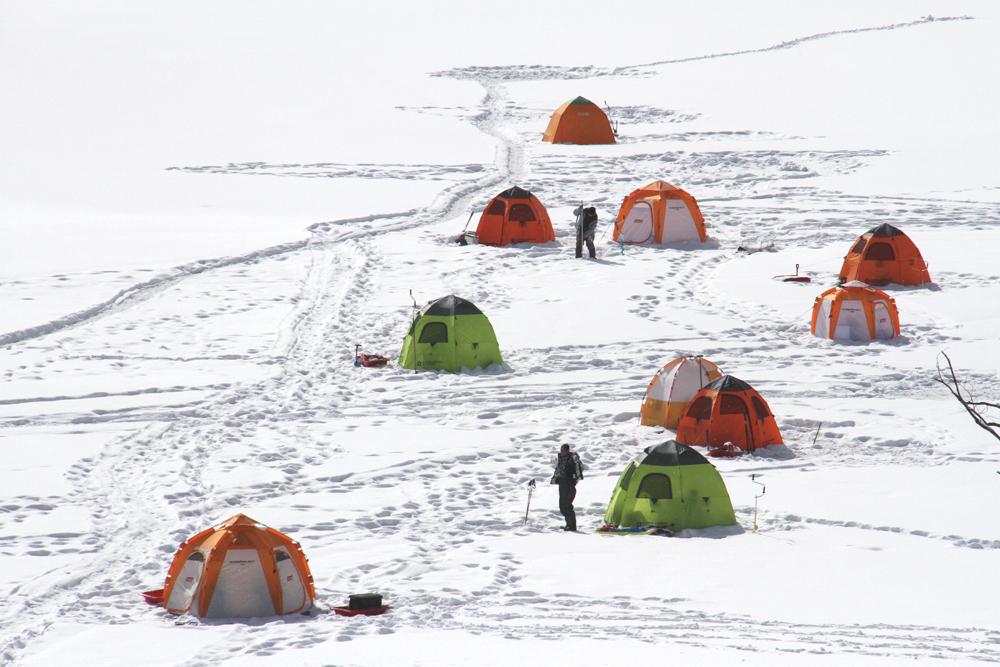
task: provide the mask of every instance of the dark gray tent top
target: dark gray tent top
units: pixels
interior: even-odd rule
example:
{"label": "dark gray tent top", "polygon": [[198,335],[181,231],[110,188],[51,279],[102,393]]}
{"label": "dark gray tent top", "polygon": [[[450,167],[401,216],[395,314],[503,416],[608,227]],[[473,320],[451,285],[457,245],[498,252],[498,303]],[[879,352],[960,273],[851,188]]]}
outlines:
{"label": "dark gray tent top", "polygon": [[636,460],[637,465],[668,466],[698,465],[709,463],[706,458],[690,447],[673,439],[661,444],[649,447]]}
{"label": "dark gray tent top", "polygon": [[479,315],[484,314],[474,304],[460,297],[454,295],[450,295],[439,299],[431,303],[424,309],[423,314],[429,316],[436,316],[445,317],[463,315]]}
{"label": "dark gray tent top", "polygon": [[866,234],[872,237],[889,237],[903,235],[903,232],[887,223],[883,223],[868,231]]}
{"label": "dark gray tent top", "polygon": [[517,186],[513,186],[499,194],[498,197],[506,199],[528,199],[532,196],[530,192]]}
{"label": "dark gray tent top", "polygon": [[747,383],[731,375],[724,375],[707,384],[704,389],[715,391],[746,391],[752,389]]}

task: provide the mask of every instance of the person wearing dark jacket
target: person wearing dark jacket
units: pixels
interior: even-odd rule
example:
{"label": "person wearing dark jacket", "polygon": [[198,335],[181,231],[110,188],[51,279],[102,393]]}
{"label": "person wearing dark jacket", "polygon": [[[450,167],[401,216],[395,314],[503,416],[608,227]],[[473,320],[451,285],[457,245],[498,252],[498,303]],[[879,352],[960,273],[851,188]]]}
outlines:
{"label": "person wearing dark jacket", "polygon": [[577,217],[578,237],[577,257],[582,257],[582,248],[581,241],[586,243],[589,252],[590,258],[596,258],[596,251],[594,239],[597,228],[598,218],[595,207],[583,207],[582,205],[573,211]]}
{"label": "person wearing dark jacket", "polygon": [[559,501],[560,511],[567,521],[564,530],[577,531],[576,517],[573,504],[576,494],[576,485],[578,481],[583,479],[583,466],[577,453],[571,452],[569,444],[562,444],[559,454],[554,474],[549,483],[559,485]]}

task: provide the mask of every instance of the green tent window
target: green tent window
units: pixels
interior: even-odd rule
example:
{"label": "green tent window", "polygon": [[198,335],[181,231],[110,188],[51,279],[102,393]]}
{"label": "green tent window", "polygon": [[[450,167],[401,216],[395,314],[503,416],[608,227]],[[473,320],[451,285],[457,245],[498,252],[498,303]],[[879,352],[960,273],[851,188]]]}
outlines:
{"label": "green tent window", "polygon": [[515,204],[510,208],[509,220],[518,222],[537,221],[533,211],[529,205],[525,204]]}
{"label": "green tent window", "polygon": [[703,419],[707,419],[711,418],[712,400],[709,396],[702,396],[693,402],[689,408],[687,414],[688,417],[692,417],[699,421]]}
{"label": "green tent window", "polygon": [[637,468],[637,464],[633,461],[627,469],[623,476],[619,485],[620,489],[626,490],[628,487],[630,481]]}
{"label": "green tent window", "polygon": [[670,479],[666,474],[658,473],[649,473],[642,479],[636,495],[637,498],[644,498],[653,500],[672,499],[672,492]]}
{"label": "green tent window", "polygon": [[486,212],[486,215],[494,215],[503,216],[506,211],[506,205],[504,201],[499,200],[495,199],[490,205]]}
{"label": "green tent window", "polygon": [[757,415],[758,420],[763,420],[770,415],[769,414],[767,407],[762,400],[756,396],[752,396],[751,401],[753,405]]}
{"label": "green tent window", "polygon": [[438,343],[444,343],[448,342],[448,336],[447,325],[442,322],[429,322],[422,328],[418,343],[429,343],[432,345]]}
{"label": "green tent window", "polygon": [[740,398],[736,396],[727,394],[722,394],[721,399],[720,414],[744,414],[748,411],[745,402]]}
{"label": "green tent window", "polygon": [[893,248],[890,244],[882,242],[870,244],[865,254],[865,260],[884,261],[891,261],[895,259]]}

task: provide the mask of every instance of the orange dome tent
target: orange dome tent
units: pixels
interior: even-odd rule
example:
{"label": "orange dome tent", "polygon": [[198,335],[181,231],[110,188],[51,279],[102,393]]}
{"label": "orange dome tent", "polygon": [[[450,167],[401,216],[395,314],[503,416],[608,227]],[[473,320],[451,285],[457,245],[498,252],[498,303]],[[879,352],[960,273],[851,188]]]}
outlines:
{"label": "orange dome tent", "polygon": [[514,243],[545,243],[556,239],[547,211],[540,201],[529,192],[519,187],[514,186],[497,195],[484,210],[479,221],[476,233],[480,244],[503,246]]}
{"label": "orange dome tent", "polygon": [[691,446],[706,446],[713,449],[722,447],[728,442],[745,451],[753,451],[760,448],[783,443],[777,424],[766,402],[749,384],[729,375],[725,375],[713,381],[695,395],[681,419],[675,439]]}
{"label": "orange dome tent", "polygon": [[287,536],[242,514],[237,514],[216,527],[205,530],[180,545],[168,573],[163,594],[164,608],[175,613],[190,612],[200,617],[219,618],[243,618],[293,614],[311,608],[315,595],[312,576],[301,547]]}
{"label": "orange dome tent", "polygon": [[608,117],[600,107],[583,97],[577,97],[560,106],[553,114],[543,137],[543,142],[574,144],[616,144],[615,137]]}
{"label": "orange dome tent", "polygon": [[705,241],[707,235],[703,217],[695,198],[685,191],[665,181],[655,181],[636,190],[626,197],[618,214],[613,235],[614,241],[628,244],[661,243],[671,243],[683,241]]}
{"label": "orange dome tent", "polygon": [[658,371],[649,385],[641,407],[641,425],[650,426],[660,425],[672,429],[677,429],[680,418],[688,404],[698,391],[723,374],[716,365],[705,359],[698,357],[681,357],[670,362]]}
{"label": "orange dome tent", "polygon": [[840,282],[860,281],[869,285],[882,286],[892,283],[900,285],[919,285],[931,282],[926,263],[923,259],[918,248],[906,234],[886,222],[866,232],[856,241],[845,258],[840,274]]}
{"label": "orange dome tent", "polygon": [[822,338],[860,341],[878,339],[892,339],[900,334],[898,312],[894,300],[882,291],[870,287],[859,281],[852,281],[843,286],[829,289],[816,298],[813,309],[811,332],[815,335]]}

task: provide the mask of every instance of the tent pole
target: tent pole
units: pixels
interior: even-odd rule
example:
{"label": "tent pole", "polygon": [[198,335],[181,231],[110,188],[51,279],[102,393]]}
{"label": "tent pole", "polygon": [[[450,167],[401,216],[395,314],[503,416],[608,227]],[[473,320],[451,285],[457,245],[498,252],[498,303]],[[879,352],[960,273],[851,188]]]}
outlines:
{"label": "tent pole", "polygon": [[412,326],[413,333],[411,338],[412,338],[413,357],[414,369],[415,375],[417,372],[417,358],[416,351],[417,353],[416,343],[417,333],[416,329],[417,315],[417,304],[410,288],[410,295],[413,302],[414,310],[414,314]]}

